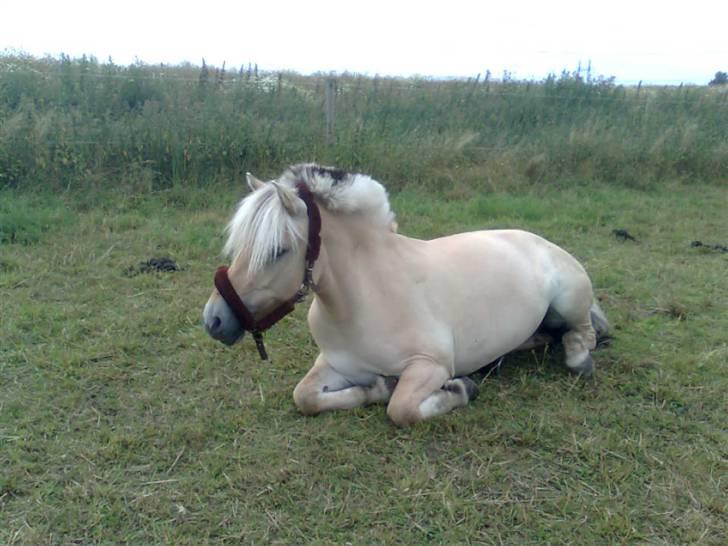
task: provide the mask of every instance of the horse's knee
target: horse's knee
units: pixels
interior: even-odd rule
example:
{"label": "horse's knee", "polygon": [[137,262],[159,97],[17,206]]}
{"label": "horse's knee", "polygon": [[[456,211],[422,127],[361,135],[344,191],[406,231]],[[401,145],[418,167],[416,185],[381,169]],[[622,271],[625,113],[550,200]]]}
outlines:
{"label": "horse's knee", "polygon": [[387,407],[387,415],[394,424],[401,427],[409,426],[414,424],[422,419],[419,409],[405,402],[392,399]]}
{"label": "horse's knee", "polygon": [[304,380],[300,381],[293,391],[293,398],[296,406],[302,414],[307,416],[319,414],[320,410],[317,401],[317,392],[306,385],[305,377]]}

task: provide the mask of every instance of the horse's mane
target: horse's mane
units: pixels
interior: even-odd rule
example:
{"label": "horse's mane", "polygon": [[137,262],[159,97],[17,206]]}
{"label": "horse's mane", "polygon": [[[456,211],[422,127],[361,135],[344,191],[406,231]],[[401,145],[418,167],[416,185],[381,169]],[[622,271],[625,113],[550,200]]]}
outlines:
{"label": "horse's mane", "polygon": [[[273,184],[268,183],[245,197],[240,203],[236,212],[227,227],[227,239],[223,250],[232,261],[244,253],[249,259],[249,272],[259,270],[272,258],[286,239],[294,247],[305,243],[305,234],[301,234],[297,224],[285,209]],[[349,173],[340,169],[310,163],[293,165],[275,182],[280,185],[295,190],[296,184],[303,182],[315,197],[319,205],[328,211],[360,215],[371,220],[373,226],[388,230],[393,229],[394,215],[391,209],[386,191],[382,185],[367,175]]]}

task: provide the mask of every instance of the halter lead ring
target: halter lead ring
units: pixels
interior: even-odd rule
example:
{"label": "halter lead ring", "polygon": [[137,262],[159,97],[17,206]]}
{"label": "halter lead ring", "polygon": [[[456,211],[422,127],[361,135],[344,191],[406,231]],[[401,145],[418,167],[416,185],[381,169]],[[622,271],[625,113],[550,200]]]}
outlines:
{"label": "halter lead ring", "polygon": [[224,266],[218,268],[214,277],[214,283],[218,291],[244,329],[250,331],[253,336],[261,360],[269,360],[263,338],[263,332],[271,327],[294,310],[295,304],[303,301],[313,286],[313,268],[319,256],[321,244],[320,232],[321,228],[321,218],[319,209],[309,188],[302,181],[296,184],[298,196],[306,205],[308,220],[308,239],[303,280],[301,286],[293,296],[283,302],[266,315],[257,320],[242,301],[232,285],[227,274],[229,268]]}

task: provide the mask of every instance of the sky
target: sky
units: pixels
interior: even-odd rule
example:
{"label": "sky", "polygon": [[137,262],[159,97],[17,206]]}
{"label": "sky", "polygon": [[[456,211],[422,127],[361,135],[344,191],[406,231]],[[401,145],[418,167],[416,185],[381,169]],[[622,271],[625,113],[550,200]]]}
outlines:
{"label": "sky", "polygon": [[119,1],[55,0],[0,0],[0,52],[23,52],[38,56],[66,54],[76,58],[84,54],[123,65],[138,61],[149,64],[190,62],[232,67],[254,63],[264,70],[292,70],[306,74],[316,72],[349,72],[385,75],[448,77],[473,77],[488,70],[497,78],[507,69],[516,79],[538,79],[591,62],[593,74],[616,78],[618,83],[635,84],[640,81],[657,84],[707,83],[717,71],[728,71],[728,2],[713,0],[672,1],[632,0],[591,1],[555,0],[533,2],[506,0],[499,2],[451,0],[437,2],[398,0],[315,0],[201,1],[131,0]]}

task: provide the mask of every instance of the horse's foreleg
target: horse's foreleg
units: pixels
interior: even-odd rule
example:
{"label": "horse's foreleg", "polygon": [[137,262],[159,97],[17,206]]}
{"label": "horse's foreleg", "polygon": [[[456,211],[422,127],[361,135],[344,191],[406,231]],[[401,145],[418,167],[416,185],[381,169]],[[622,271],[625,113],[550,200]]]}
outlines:
{"label": "horse's foreleg", "polygon": [[314,415],[325,411],[347,409],[380,402],[386,402],[390,399],[397,378],[385,378],[377,375],[373,384],[366,386],[354,385],[346,378],[331,368],[322,355],[319,355],[314,365],[294,389],[293,395],[295,404],[304,415]]}
{"label": "horse's foreleg", "polygon": [[449,412],[453,409],[466,405],[469,401],[477,397],[478,391],[477,385],[473,381],[466,377],[450,379],[448,370],[443,366],[431,360],[424,359],[413,362],[407,366],[401,375],[387,408],[387,413],[394,423],[400,426],[407,426],[422,420]]}

